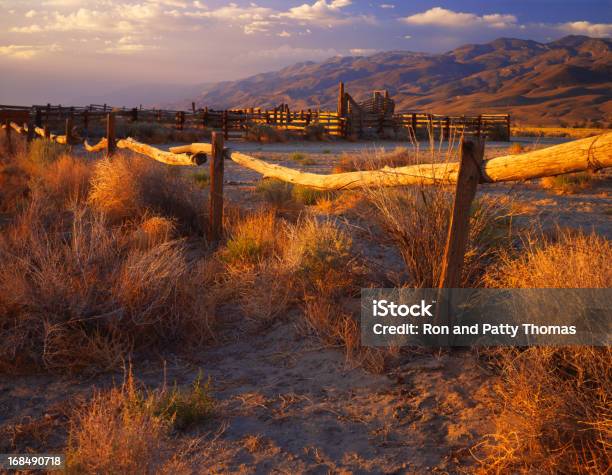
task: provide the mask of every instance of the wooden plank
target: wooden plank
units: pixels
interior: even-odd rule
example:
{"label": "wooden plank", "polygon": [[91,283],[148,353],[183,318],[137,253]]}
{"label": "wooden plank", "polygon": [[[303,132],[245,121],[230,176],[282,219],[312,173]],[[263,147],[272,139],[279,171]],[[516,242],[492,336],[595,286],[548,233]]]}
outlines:
{"label": "wooden plank", "polygon": [[476,193],[478,184],[481,178],[481,170],[484,154],[484,142],[479,140],[465,140],[461,142],[460,155],[460,160],[455,192],[455,200],[453,205],[439,282],[439,288],[460,288],[464,258],[469,236],[469,223],[471,206]]}
{"label": "wooden plank", "polygon": [[224,138],[223,133],[213,132],[211,137],[212,147],[212,154],[210,162],[209,218],[208,240],[212,243],[216,243],[221,239],[222,233],[223,205],[223,186],[224,164]]}

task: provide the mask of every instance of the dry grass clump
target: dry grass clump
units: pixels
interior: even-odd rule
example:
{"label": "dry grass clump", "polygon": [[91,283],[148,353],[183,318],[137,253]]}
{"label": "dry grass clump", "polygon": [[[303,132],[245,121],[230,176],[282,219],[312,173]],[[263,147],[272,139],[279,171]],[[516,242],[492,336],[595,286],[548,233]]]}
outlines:
{"label": "dry grass clump", "polygon": [[491,270],[484,281],[490,287],[513,288],[612,288],[612,269],[609,264],[612,259],[612,245],[609,240],[595,234],[588,235],[567,230],[560,230],[551,239],[535,235],[527,236],[524,241],[524,248],[517,257],[507,253],[502,254],[499,267]]}
{"label": "dry grass clump", "polygon": [[303,133],[304,137],[308,140],[315,141],[324,141],[327,137],[327,133],[324,125],[319,123],[313,123],[315,124],[310,124],[305,127]]}
{"label": "dry grass clump", "polygon": [[273,211],[259,210],[254,213],[249,215],[234,225],[230,231],[230,236],[226,244],[226,248],[222,253],[222,259],[232,265],[249,264],[254,264],[270,257],[278,248],[277,238],[279,231],[279,225]]}
{"label": "dry grass clump", "polygon": [[201,214],[205,208],[202,197],[194,183],[184,179],[175,172],[150,160],[134,155],[120,154],[110,159],[101,160],[95,166],[88,202],[94,209],[104,213],[114,223],[137,219],[149,213],[175,219],[180,229],[200,231],[205,228]]}
{"label": "dry grass clump", "polygon": [[512,127],[511,132],[513,136],[534,137],[564,137],[576,139],[586,138],[604,133],[608,130],[604,128],[572,127],[537,127],[521,126],[519,127]]}
{"label": "dry grass clump", "polygon": [[245,139],[249,141],[254,141],[264,143],[286,142],[286,135],[284,131],[269,125],[256,123],[251,123],[247,125],[247,129]]}
{"label": "dry grass clump", "polygon": [[[610,466],[609,442],[612,437],[612,411],[608,400],[612,390],[612,351],[608,348],[577,347],[537,347],[497,351],[496,356],[500,361],[503,379],[497,389],[504,407],[496,419],[496,432],[482,442],[475,454],[482,462],[484,471],[495,473],[606,473]],[[602,237],[562,231],[555,240],[545,239],[527,241],[523,252],[516,257],[506,255],[497,272],[489,277],[489,286],[513,288],[609,288],[612,284],[612,272],[609,263],[612,258],[612,247],[609,241]]]}
{"label": "dry grass clump", "polygon": [[70,151],[66,146],[48,140],[38,139],[29,144],[27,152],[27,159],[35,163],[46,164],[55,161],[61,156]]}
{"label": "dry grass clump", "polygon": [[338,164],[334,168],[333,173],[339,173],[363,170],[375,170],[387,167],[398,167],[411,165],[420,163],[417,150],[404,147],[397,147],[392,151],[387,152],[383,149],[371,151],[364,151],[356,153],[343,153]]}
{"label": "dry grass clump", "polygon": [[46,214],[42,203],[36,201],[0,236],[0,254],[3,264],[0,274],[0,366],[8,370],[19,371],[30,368],[43,368],[64,371],[115,368],[134,350],[143,350],[151,347],[198,344],[211,336],[211,326],[214,301],[200,289],[209,279],[199,268],[187,268],[185,245],[180,241],[169,241],[144,249],[132,247],[131,231],[110,228],[102,217],[80,208],[61,217]]}
{"label": "dry grass clump", "polygon": [[97,392],[89,403],[77,410],[71,421],[66,458],[69,473],[171,473],[176,464],[174,459],[171,441],[172,430],[182,430],[204,422],[213,415],[214,401],[211,396],[209,382],[203,385],[199,376],[188,390],[179,390],[176,386],[171,390],[164,388],[154,391],[148,391],[139,387],[130,373],[122,386],[106,392]]}
{"label": "dry grass clump", "polygon": [[132,246],[137,249],[146,250],[170,241],[176,237],[176,226],[173,220],[166,218],[157,216],[153,216],[143,220],[133,233],[132,238]]}
{"label": "dry grass clump", "polygon": [[257,183],[255,191],[266,201],[278,209],[290,209],[294,207],[295,203],[293,199],[292,188],[291,184],[275,179],[264,179]]}
{"label": "dry grass clump", "polygon": [[[397,245],[407,268],[410,280],[407,284],[413,287],[436,288],[439,281],[441,264],[447,237],[448,227],[453,201],[453,194],[450,190],[433,186],[415,186],[410,188],[394,189],[370,188],[365,191],[366,196],[378,211],[374,216],[379,219],[383,228]],[[470,236],[463,269],[462,285],[468,287],[476,286],[486,273],[485,269],[496,256],[498,250],[509,238],[509,224],[506,207],[499,202],[481,199],[475,202],[470,219]]]}
{"label": "dry grass clump", "polygon": [[542,187],[560,194],[571,194],[580,192],[588,188],[593,184],[594,178],[593,174],[586,172],[579,172],[577,173],[567,174],[541,178],[540,183]]}

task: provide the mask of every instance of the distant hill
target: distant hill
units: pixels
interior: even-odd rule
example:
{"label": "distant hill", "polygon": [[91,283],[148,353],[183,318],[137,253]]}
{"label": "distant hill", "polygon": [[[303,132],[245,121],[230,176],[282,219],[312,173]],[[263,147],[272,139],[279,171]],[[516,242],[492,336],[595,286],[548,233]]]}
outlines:
{"label": "distant hill", "polygon": [[335,109],[338,81],[344,81],[348,92],[357,100],[365,99],[373,89],[388,89],[397,106],[395,110],[414,110],[446,113],[511,112],[519,122],[533,124],[574,123],[589,120],[608,124],[612,122],[612,40],[579,36],[568,36],[549,43],[517,39],[501,38],[486,44],[463,46],[443,54],[431,54],[402,51],[381,52],[367,57],[334,57],[320,63],[304,62],[273,72],[255,75],[242,80],[221,82],[211,86],[207,84],[199,96],[174,104],[186,107],[193,99],[197,105],[217,108],[263,106],[270,107],[286,102],[293,108],[321,107]]}

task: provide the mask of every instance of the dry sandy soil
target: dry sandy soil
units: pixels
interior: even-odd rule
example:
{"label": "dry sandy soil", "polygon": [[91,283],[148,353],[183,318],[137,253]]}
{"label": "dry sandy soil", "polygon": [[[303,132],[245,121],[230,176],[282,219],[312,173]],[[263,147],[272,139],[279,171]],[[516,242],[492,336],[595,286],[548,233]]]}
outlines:
{"label": "dry sandy soil", "polygon": [[[459,473],[472,472],[477,463],[469,450],[491,431],[492,414],[496,407],[493,388],[497,377],[475,353],[467,351],[436,353],[421,351],[408,355],[395,372],[377,376],[346,360],[340,348],[322,347],[318,340],[302,336],[295,326],[301,315],[296,311],[269,328],[254,328],[246,322],[236,321],[221,335],[217,344],[196,355],[140,362],[134,368],[137,377],[153,387],[160,386],[165,366],[168,380],[188,385],[202,368],[205,376],[210,376],[218,406],[216,417],[204,426],[182,435],[179,440],[192,442],[186,454],[195,473]],[[121,373],[88,378],[63,376],[0,376],[0,452],[11,452],[26,443],[37,451],[53,452],[61,449],[65,435],[59,428],[73,402],[89,396],[94,387],[107,387],[122,380]],[[561,224],[589,228],[612,238],[612,203],[609,179],[606,186],[575,195],[557,195],[531,183],[512,186],[492,185],[485,193],[513,196],[526,223]],[[332,144],[298,146],[283,144],[260,150],[258,145],[242,144],[236,147],[275,162],[325,173],[339,158],[342,148]],[[228,161],[226,172],[227,187],[230,199],[251,199],[258,176]],[[387,267],[388,274],[402,269],[398,253],[383,244],[370,258]],[[289,153],[306,149],[315,163],[303,166],[290,159]],[[504,154],[503,145],[489,148],[490,153]],[[361,241],[361,248],[368,248],[367,241]]]}

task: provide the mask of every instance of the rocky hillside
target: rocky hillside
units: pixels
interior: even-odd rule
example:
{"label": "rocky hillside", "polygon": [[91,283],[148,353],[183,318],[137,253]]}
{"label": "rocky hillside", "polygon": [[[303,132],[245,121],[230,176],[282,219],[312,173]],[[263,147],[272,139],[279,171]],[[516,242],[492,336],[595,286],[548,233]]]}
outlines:
{"label": "rocky hillside", "polygon": [[399,110],[414,110],[444,113],[511,112],[519,123],[544,124],[599,122],[605,126],[612,122],[612,40],[579,36],[568,36],[548,44],[534,41],[502,38],[483,45],[466,45],[443,54],[431,54],[402,51],[381,52],[368,57],[335,57],[321,63],[304,62],[273,72],[256,75],[242,80],[222,82],[204,87],[202,94],[180,105],[190,104],[193,99],[199,106],[224,107],[272,106],[286,102],[293,108],[316,107],[335,108],[338,81],[345,81],[347,90],[358,100],[366,98],[372,89],[388,89]]}

